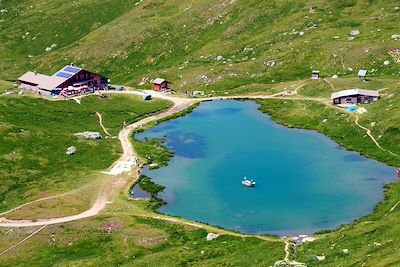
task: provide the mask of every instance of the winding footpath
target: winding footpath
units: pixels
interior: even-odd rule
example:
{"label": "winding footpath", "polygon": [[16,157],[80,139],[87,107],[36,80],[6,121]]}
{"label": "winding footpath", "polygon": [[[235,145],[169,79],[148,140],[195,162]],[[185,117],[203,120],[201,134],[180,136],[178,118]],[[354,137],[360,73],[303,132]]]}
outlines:
{"label": "winding footpath", "polygon": [[[180,98],[165,96],[161,96],[159,97],[173,102],[173,107],[164,112],[147,117],[128,126],[124,127],[120,132],[118,136],[122,146],[123,152],[118,161],[113,164],[124,163],[136,156],[136,154],[133,148],[130,138],[131,132],[135,129],[139,128],[149,123],[169,116],[181,111],[195,104],[198,100]],[[109,202],[109,196],[107,188],[104,188],[90,209],[76,215],[54,218],[34,220],[10,220],[0,216],[0,227],[13,227],[17,228],[22,227],[31,227],[65,223],[91,217],[100,213],[106,206]],[[68,194],[67,193],[56,196],[53,196],[36,200],[2,213],[0,215],[4,215],[33,203],[58,197]],[[101,114],[96,113],[99,117],[100,123],[102,126]],[[144,94],[140,92],[132,92],[135,94]],[[134,176],[134,182],[138,177],[139,176]],[[107,133],[105,128],[103,128],[106,134]]]}
{"label": "winding footpath", "polygon": [[96,111],[96,115],[98,116],[99,122],[100,125],[103,130],[103,131],[107,136],[111,137],[111,135],[108,131],[103,124],[102,115],[102,114]]}
{"label": "winding footpath", "polygon": [[360,117],[356,116],[355,123],[359,128],[363,129],[370,138],[380,150],[390,153],[392,155],[397,157],[398,155],[386,149],[382,148],[378,141],[375,139],[371,132],[371,130],[365,127],[360,124],[359,123],[359,118]]}
{"label": "winding footpath", "polygon": [[[197,103],[204,101],[234,99],[272,99],[309,100],[316,101],[327,104],[327,100],[322,98],[312,98],[291,96],[286,97],[287,91],[280,92],[272,95],[249,95],[229,96],[191,99],[187,98],[176,97],[152,91],[137,91],[131,90],[129,91],[115,92],[121,94],[132,94],[142,96],[150,94],[154,97],[170,101],[174,104],[171,108],[161,113],[150,116],[124,127],[118,134],[118,139],[120,140],[123,152],[119,159],[110,168],[124,166],[131,164],[137,164],[136,160],[137,156],[130,139],[131,134],[133,130],[140,128],[147,124],[172,115],[184,110]],[[109,202],[109,190],[103,189],[94,203],[91,208],[79,214],[68,216],[55,218],[32,220],[9,220],[4,217],[0,217],[0,227],[30,227],[57,224],[74,221],[94,216],[100,213],[106,206]],[[33,203],[58,197],[68,194],[68,192],[60,195],[39,199],[22,205],[0,214],[1,216]],[[130,172],[131,166],[127,168],[122,168],[117,172],[106,172],[106,174],[113,175],[118,175],[124,172]],[[106,134],[110,135],[104,126],[100,112],[95,112],[99,119],[99,123]],[[138,178],[137,173],[133,178],[134,183]],[[300,85],[296,90],[300,89],[303,85]],[[374,138],[378,147],[382,149]],[[113,186],[109,182],[108,186]],[[358,118],[356,122],[358,125]]]}
{"label": "winding footpath", "polygon": [[[124,127],[119,133],[118,136],[122,146],[123,152],[120,157],[111,167],[124,164],[132,161],[132,159],[137,157],[136,153],[130,140],[130,137],[133,130],[140,128],[147,124],[167,117],[184,110],[197,103],[204,101],[224,99],[271,99],[269,98],[309,100],[301,97],[284,97],[287,93],[286,91],[271,95],[237,96],[231,96],[193,99],[175,97],[151,91],[151,93],[154,97],[171,101],[174,105],[169,109],[161,113],[150,116]],[[79,214],[55,218],[32,220],[9,220],[4,217],[0,217],[0,227],[20,228],[23,227],[40,227],[31,234],[22,240],[0,253],[1,256],[32,237],[38,233],[48,225],[58,224],[80,220],[98,215],[110,203],[110,195],[109,190],[114,184],[118,183],[118,179],[114,179],[109,183],[105,184],[101,190],[98,197],[91,208]],[[221,229],[206,225],[168,216],[154,214],[151,218],[181,224],[209,231],[245,238],[251,236],[245,234],[235,233],[228,230]],[[305,266],[301,263],[290,260],[290,240],[283,240],[285,247],[284,246],[285,255],[284,259],[280,261],[292,266]],[[52,196],[36,200],[22,205],[0,214],[0,216],[11,212],[34,203],[59,197],[69,194],[69,192],[55,196]],[[101,113],[96,112],[101,127],[106,135],[111,136],[103,125]],[[149,94],[149,91],[140,92],[135,91],[120,92],[126,94],[144,95]],[[278,241],[266,236],[253,236],[266,241]],[[136,182],[139,176],[137,172],[130,182]],[[300,85],[296,90],[300,89],[303,85]],[[322,102],[323,100],[316,100]]]}

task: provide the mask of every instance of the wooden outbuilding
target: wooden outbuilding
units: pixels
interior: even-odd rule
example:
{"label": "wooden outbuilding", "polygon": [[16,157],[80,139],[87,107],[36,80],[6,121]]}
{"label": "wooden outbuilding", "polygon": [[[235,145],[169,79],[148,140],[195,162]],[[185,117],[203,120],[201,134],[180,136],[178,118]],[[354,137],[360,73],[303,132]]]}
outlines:
{"label": "wooden outbuilding", "polygon": [[157,78],[153,80],[153,87],[155,91],[162,91],[170,89],[168,85],[172,83],[164,79],[160,78]]}
{"label": "wooden outbuilding", "polygon": [[337,105],[344,104],[358,104],[375,102],[375,101],[379,100],[380,96],[378,91],[369,90],[361,89],[349,89],[347,90],[340,91],[332,94],[331,97],[333,104]]}

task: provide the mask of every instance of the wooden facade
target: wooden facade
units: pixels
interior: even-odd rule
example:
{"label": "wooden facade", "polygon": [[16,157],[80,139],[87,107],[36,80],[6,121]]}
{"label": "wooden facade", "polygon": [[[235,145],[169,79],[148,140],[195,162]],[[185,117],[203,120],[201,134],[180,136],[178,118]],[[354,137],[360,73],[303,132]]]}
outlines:
{"label": "wooden facade", "polygon": [[170,89],[168,85],[172,83],[164,79],[160,78],[156,78],[153,82],[153,87],[154,91],[162,91]]}
{"label": "wooden facade", "polygon": [[337,105],[344,104],[365,104],[377,101],[380,99],[379,92],[370,90],[358,89],[348,89],[350,90],[345,90],[333,93],[331,97],[333,104]]}
{"label": "wooden facade", "polygon": [[335,98],[333,100],[333,104],[365,104],[377,101],[380,98],[378,97],[365,95],[361,95],[359,94],[357,95],[346,96]]}
{"label": "wooden facade", "polygon": [[21,76],[18,80],[19,84],[21,88],[31,89],[40,93],[49,94],[47,93],[55,94],[59,94],[61,90],[70,87],[80,87],[84,86],[88,88],[92,91],[103,89],[106,89],[109,85],[109,79],[106,77],[90,71],[80,68],[72,66],[66,66],[51,76],[49,76],[30,71]]}

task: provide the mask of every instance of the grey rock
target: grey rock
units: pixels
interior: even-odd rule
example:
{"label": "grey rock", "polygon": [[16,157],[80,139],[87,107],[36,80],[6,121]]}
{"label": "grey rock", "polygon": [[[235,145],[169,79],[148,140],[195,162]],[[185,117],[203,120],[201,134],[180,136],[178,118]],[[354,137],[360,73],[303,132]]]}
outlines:
{"label": "grey rock", "polygon": [[395,41],[399,41],[400,39],[400,34],[393,34],[391,37],[391,39]]}
{"label": "grey rock", "polygon": [[75,136],[79,136],[83,137],[87,139],[94,139],[99,140],[97,139],[102,139],[101,133],[97,132],[86,131],[81,133],[76,133]]}
{"label": "grey rock", "polygon": [[360,33],[360,31],[358,30],[353,30],[349,33],[351,34],[349,35],[354,37],[359,35]]}
{"label": "grey rock", "polygon": [[74,155],[76,152],[76,148],[73,146],[71,146],[67,148],[66,154],[69,155]]}

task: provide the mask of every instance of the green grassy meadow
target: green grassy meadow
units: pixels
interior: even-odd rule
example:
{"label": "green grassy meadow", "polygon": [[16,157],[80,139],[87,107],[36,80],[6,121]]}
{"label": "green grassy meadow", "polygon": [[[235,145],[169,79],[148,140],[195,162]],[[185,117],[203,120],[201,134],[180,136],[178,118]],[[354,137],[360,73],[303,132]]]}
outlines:
{"label": "green grassy meadow", "polygon": [[[3,59],[0,63],[0,80],[14,80],[28,70],[36,70],[50,75],[66,64],[72,63],[108,75],[114,83],[124,84],[142,88],[149,86],[148,80],[161,75],[173,82],[174,89],[181,91],[203,90],[216,95],[234,94],[246,92],[268,92],[272,85],[282,82],[308,79],[313,69],[320,69],[322,77],[355,77],[360,68],[368,69],[370,78],[385,75],[389,77],[399,77],[400,67],[389,54],[390,49],[400,48],[399,42],[391,39],[392,34],[400,34],[396,25],[400,16],[397,1],[353,0],[336,1],[320,0],[236,0],[196,0],[189,2],[181,0],[155,1],[109,1],[84,0],[72,2],[53,0],[50,4],[35,0],[5,0],[0,3],[2,26],[0,30],[0,55]],[[349,33],[354,30],[361,32],[352,39]],[[57,46],[50,51],[45,50],[53,44]],[[268,61],[274,61],[273,66],[269,66]],[[383,65],[387,59],[390,65]]]}
{"label": "green grassy meadow", "polygon": [[[326,233],[316,234],[317,240],[311,243],[307,243],[299,247],[296,252],[296,260],[304,263],[308,266],[398,266],[400,262],[396,256],[400,248],[397,244],[399,233],[398,225],[400,221],[399,208],[393,208],[400,199],[400,186],[397,182],[385,187],[385,201],[378,204],[373,213],[362,218],[351,224],[342,226],[336,231]],[[400,157],[378,149],[374,143],[366,136],[365,131],[354,125],[354,114],[345,113],[313,101],[271,100],[258,100],[260,110],[269,114],[271,118],[282,124],[291,127],[316,130],[330,137],[339,144],[351,150],[355,150],[366,156],[394,166],[400,166]],[[397,94],[388,99],[384,97],[380,102],[365,106],[369,112],[360,116],[363,124],[370,126],[367,122],[378,121],[374,134],[380,133],[387,137],[378,139],[382,147],[395,151],[399,151],[399,143],[392,139],[392,131],[398,127],[398,113],[387,111],[388,103],[396,102],[400,99],[397,95],[400,89],[391,89],[388,93]],[[319,261],[315,256],[325,256],[325,261]]]}
{"label": "green grassy meadow", "polygon": [[[162,76],[172,82],[172,87],[180,93],[201,90],[213,95],[271,94],[298,89],[298,95],[292,99],[257,100],[261,110],[283,125],[319,131],[346,148],[393,166],[400,166],[400,64],[389,52],[400,47],[400,40],[392,40],[391,35],[399,34],[400,2],[393,0],[346,0],[340,1],[318,0],[133,0],[78,0],[72,1],[0,0],[0,209],[0,213],[22,204],[39,198],[70,192],[62,197],[30,205],[7,215],[10,219],[36,219],[75,214],[88,208],[96,197],[99,189],[110,178],[102,174],[121,154],[119,140],[111,137],[95,141],[74,137],[74,132],[99,131],[106,138],[95,112],[101,113],[104,125],[113,137],[117,135],[124,122],[131,123],[151,114],[167,109],[172,104],[158,99],[147,102],[136,96],[113,94],[110,98],[84,97],[79,104],[74,101],[47,101],[26,92],[21,96],[12,82],[30,69],[49,75],[70,63],[109,76],[113,83],[142,89],[151,87],[150,79]],[[0,257],[0,266],[273,266],[275,262],[284,258],[284,244],[277,239],[267,241],[252,237],[236,237],[224,235],[208,243],[205,238],[208,231],[148,218],[155,215],[149,202],[128,200],[125,192],[120,192],[101,214],[92,218],[58,225],[47,226],[37,234]],[[298,247],[290,257],[311,266],[399,266],[400,218],[400,184],[394,183],[385,188],[386,201],[378,204],[374,213],[336,230],[317,234],[317,240]],[[382,97],[378,102],[363,106],[368,111],[363,114],[352,114],[327,105],[331,92],[350,88],[379,89]],[[135,148],[145,162],[164,166],[173,155],[163,145],[162,140],[133,141]],[[0,228],[0,253],[30,235],[36,228]],[[360,127],[354,124],[357,115],[362,126],[368,128],[384,150],[379,149]],[[357,78],[358,69],[368,69],[368,82],[362,81]],[[309,80],[312,70],[320,70],[322,79],[314,81]],[[67,157],[65,150],[72,145],[77,148],[77,155]],[[182,112],[166,119],[171,119],[186,114]],[[319,261],[315,256],[325,256],[325,260]],[[349,33],[356,30],[360,32],[354,36]],[[160,122],[154,122],[145,127],[153,126]],[[149,184],[151,191],[157,185]],[[6,91],[14,94],[1,95]]]}
{"label": "green grassy meadow", "polygon": [[[131,210],[125,208],[125,211],[118,211],[118,217],[109,212],[95,218],[61,225],[48,226],[38,234],[11,252],[1,257],[0,262],[2,266],[138,266],[223,266],[231,265],[238,266],[269,266],[284,257],[283,243],[277,242],[268,242],[255,238],[239,238],[227,236],[222,236],[212,241],[206,241],[207,232],[203,230],[197,230],[177,224],[166,223],[158,220],[144,219],[135,217],[126,212]],[[2,240],[0,247],[1,251],[24,236],[27,236],[32,229],[25,228],[12,230],[0,229]]]}
{"label": "green grassy meadow", "polygon": [[[103,114],[104,124],[111,134],[116,135],[121,128],[124,121],[137,120],[148,114],[158,112],[169,107],[170,103],[166,101],[156,100],[145,102],[140,97],[115,95],[108,99],[101,99],[95,96],[84,98],[80,105],[73,101],[49,101],[37,98],[25,97],[0,97],[0,175],[1,179],[0,192],[0,211],[4,211],[23,203],[53,194],[61,193],[78,187],[95,179],[93,172],[106,170],[119,157],[121,150],[119,140],[115,138],[107,138],[103,132],[95,112],[97,111]],[[74,136],[73,134],[84,131],[99,131],[103,136],[103,140],[88,140]],[[77,150],[76,154],[72,156],[65,154],[68,146],[75,146]]]}

